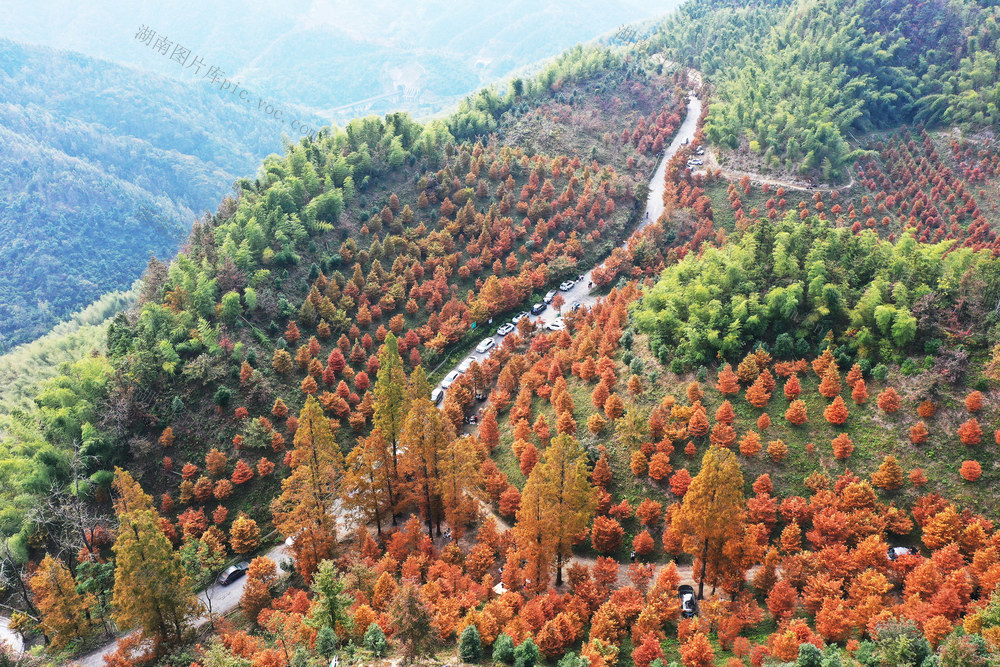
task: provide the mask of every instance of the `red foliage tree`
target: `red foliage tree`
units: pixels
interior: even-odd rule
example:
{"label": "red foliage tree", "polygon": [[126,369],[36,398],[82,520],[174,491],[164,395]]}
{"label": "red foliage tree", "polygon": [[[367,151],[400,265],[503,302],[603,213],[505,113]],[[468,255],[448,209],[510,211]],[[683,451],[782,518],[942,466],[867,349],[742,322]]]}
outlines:
{"label": "red foliage tree", "polygon": [[900,397],[894,388],[889,387],[878,395],[877,400],[878,407],[888,414],[896,413],[900,406]]}
{"label": "red foliage tree", "polygon": [[766,412],[758,417],[757,422],[757,426],[758,430],[762,431],[766,430],[770,427],[771,423],[770,417]]}
{"label": "red foliage tree", "polygon": [[236,485],[242,484],[250,480],[253,476],[253,470],[244,460],[240,459],[237,464],[231,478],[232,483]]}
{"label": "red foliage tree", "polygon": [[919,420],[915,425],[911,427],[909,431],[910,439],[913,444],[923,444],[927,439],[929,432],[925,422]]}
{"label": "red foliage tree", "polygon": [[656,634],[652,632],[647,632],[643,637],[642,641],[635,647],[631,654],[633,662],[636,667],[648,667],[654,661],[664,656],[659,640]]}
{"label": "red foliage tree", "polygon": [[856,404],[861,405],[865,403],[869,397],[866,384],[863,378],[858,378],[852,388],[852,398]]}
{"label": "red foliage tree", "polygon": [[801,386],[797,376],[794,372],[785,383],[784,388],[784,394],[786,398],[791,401],[796,400],[801,393]]}
{"label": "red foliage tree", "polygon": [[678,496],[684,497],[693,479],[686,468],[682,468],[673,474],[670,479],[671,492]]}
{"label": "red foliage tree", "polygon": [[638,554],[644,556],[652,553],[655,547],[655,543],[648,530],[642,530],[633,540],[633,550]]}
{"label": "red foliage tree", "polygon": [[960,469],[961,476],[966,480],[970,482],[974,482],[979,479],[982,473],[982,467],[977,461],[971,460],[965,460]]}
{"label": "red foliage tree", "polygon": [[785,414],[786,420],[797,426],[804,424],[808,419],[807,409],[804,401],[800,400],[793,400],[790,404]]}
{"label": "red foliage tree", "polygon": [[767,390],[761,375],[754,382],[746,391],[746,400],[755,407],[760,408],[766,407],[771,397],[771,393]]}
{"label": "red foliage tree", "polygon": [[789,583],[787,579],[780,579],[772,588],[766,599],[766,603],[769,610],[776,620],[780,621],[790,618],[794,612],[798,599],[798,594],[795,588]]}
{"label": "red foliage tree", "polygon": [[752,457],[761,451],[762,447],[760,438],[756,431],[750,430],[740,442],[740,452],[745,456]]}
{"label": "red foliage tree", "polygon": [[670,474],[672,469],[668,456],[662,452],[657,452],[652,457],[649,464],[648,469],[649,476],[656,481],[660,481]]}
{"label": "red foliage tree", "polygon": [[966,421],[959,427],[958,432],[962,444],[969,446],[980,444],[982,437],[982,429],[977,419],[973,417]]}
{"label": "red foliage tree", "polygon": [[833,402],[825,409],[824,416],[829,423],[836,425],[842,425],[849,418],[849,413],[845,404],[841,396],[837,395]]}
{"label": "red foliage tree", "polygon": [[841,433],[833,439],[831,444],[835,458],[842,460],[849,458],[853,451],[853,443],[846,433]]}
{"label": "red foliage tree", "polygon": [[719,372],[717,386],[718,391],[725,396],[737,394],[740,389],[739,380],[737,376],[734,372],[730,364],[726,364]]}
{"label": "red foliage tree", "polygon": [[604,554],[609,554],[618,550],[621,546],[624,535],[624,530],[620,524],[612,518],[603,516],[598,516],[594,518],[591,537],[593,547],[598,552]]}
{"label": "red foliage tree", "polygon": [[822,380],[819,386],[819,392],[826,398],[831,399],[839,394],[842,389],[838,372],[835,364],[830,364],[824,372]]}
{"label": "red foliage tree", "polygon": [[681,656],[684,667],[712,667],[715,663],[715,656],[714,651],[706,635],[701,632],[697,632],[686,642],[681,646],[680,651]]}

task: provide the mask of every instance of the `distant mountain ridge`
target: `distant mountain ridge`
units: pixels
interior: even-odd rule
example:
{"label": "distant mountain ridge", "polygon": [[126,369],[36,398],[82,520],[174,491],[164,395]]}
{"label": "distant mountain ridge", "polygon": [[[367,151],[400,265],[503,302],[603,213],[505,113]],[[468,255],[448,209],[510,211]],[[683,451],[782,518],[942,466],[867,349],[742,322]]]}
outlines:
{"label": "distant mountain ridge", "polygon": [[39,336],[65,316],[112,290],[127,288],[142,271],[151,253],[164,258],[176,252],[177,241],[137,221],[136,214],[142,205],[188,228],[197,214],[216,206],[238,177],[252,176],[264,155],[281,150],[281,124],[254,110],[227,99],[209,86],[181,82],[88,57],[0,40],[0,151],[0,305],[0,351]]}

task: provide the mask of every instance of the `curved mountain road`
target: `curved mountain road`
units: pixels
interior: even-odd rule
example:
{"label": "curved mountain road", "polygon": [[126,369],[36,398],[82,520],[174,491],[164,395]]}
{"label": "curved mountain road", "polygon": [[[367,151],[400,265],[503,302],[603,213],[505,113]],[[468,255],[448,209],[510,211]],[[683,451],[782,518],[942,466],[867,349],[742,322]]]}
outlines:
{"label": "curved mountain road", "polygon": [[[198,595],[198,599],[205,608],[205,613],[194,622],[197,627],[210,621],[207,612],[211,600],[212,617],[216,618],[235,609],[238,604],[247,579],[243,577],[226,586],[215,584]],[[117,639],[105,645],[72,661],[69,665],[78,665],[82,667],[104,667],[104,657],[114,652],[117,647]],[[276,566],[280,566],[281,561],[292,558],[286,550],[286,545],[282,543],[271,549],[263,555],[275,562]],[[119,636],[128,636],[127,632]]]}
{"label": "curved mountain road", "polygon": [[[649,182],[649,193],[643,218],[633,232],[637,232],[658,219],[664,210],[663,197],[665,172],[668,162],[682,146],[693,139],[702,109],[702,101],[696,96],[692,95],[689,100],[685,118],[671,143],[664,152],[654,173]],[[570,290],[561,293],[568,308],[577,302],[585,306],[592,306],[598,300],[590,286],[592,269],[582,275]],[[530,320],[537,326],[544,326],[560,319],[562,315],[550,306],[536,316],[530,316]],[[482,353],[472,351],[469,356],[479,363],[489,356],[490,352]],[[495,334],[491,336],[498,347],[502,343],[503,337]],[[460,363],[448,372],[458,370]],[[500,322],[494,322],[493,326],[498,326]],[[627,238],[622,247],[628,244]]]}

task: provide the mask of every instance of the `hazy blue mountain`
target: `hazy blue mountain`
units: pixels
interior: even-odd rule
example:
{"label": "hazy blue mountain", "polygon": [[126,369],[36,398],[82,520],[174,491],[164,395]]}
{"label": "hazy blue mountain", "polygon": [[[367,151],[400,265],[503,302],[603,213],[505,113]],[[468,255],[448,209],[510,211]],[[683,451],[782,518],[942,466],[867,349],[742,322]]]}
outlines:
{"label": "hazy blue mountain", "polygon": [[262,157],[281,149],[282,124],[199,83],[186,83],[72,53],[64,53],[0,40],[0,197],[0,350],[42,334],[66,315],[113,289],[127,288],[141,272],[151,252],[162,258],[176,252],[178,240],[138,220],[143,207],[176,227],[188,229],[195,216],[217,205],[237,177],[253,176]]}
{"label": "hazy blue mountain", "polygon": [[[141,25],[148,26],[174,44],[178,43],[259,95],[267,95],[323,113],[326,119],[342,122],[367,109],[378,113],[401,108],[420,113],[439,112],[469,91],[503,77],[518,68],[555,55],[578,42],[590,40],[625,23],[660,15],[679,5],[681,0],[630,1],[626,0],[554,0],[546,3],[528,0],[495,3],[430,0],[408,3],[380,0],[363,3],[315,0],[152,3],[148,1],[112,0],[100,4],[55,0],[47,3],[50,12],[67,17],[66,23],[57,30],[34,11],[30,0],[8,0],[0,10],[0,25],[4,37],[76,51],[129,64],[187,80],[196,80],[195,69],[181,65],[134,38]],[[404,98],[378,101],[372,106],[341,108],[364,99],[408,89],[411,94]]]}

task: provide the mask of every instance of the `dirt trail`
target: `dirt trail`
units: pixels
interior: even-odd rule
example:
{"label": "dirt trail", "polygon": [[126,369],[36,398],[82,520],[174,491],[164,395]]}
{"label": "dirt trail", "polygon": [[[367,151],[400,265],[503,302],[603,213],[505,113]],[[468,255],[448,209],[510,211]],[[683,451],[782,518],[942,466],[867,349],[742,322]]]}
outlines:
{"label": "dirt trail", "polygon": [[736,170],[721,166],[718,162],[715,147],[707,147],[705,156],[706,168],[696,173],[705,173],[709,170],[719,170],[722,177],[733,181],[737,181],[745,176],[758,183],[764,183],[793,190],[808,192],[823,192],[842,191],[852,188],[855,184],[854,169],[849,170],[851,180],[846,184],[834,187],[828,186],[813,186],[801,181],[793,181],[770,177],[759,173]]}

